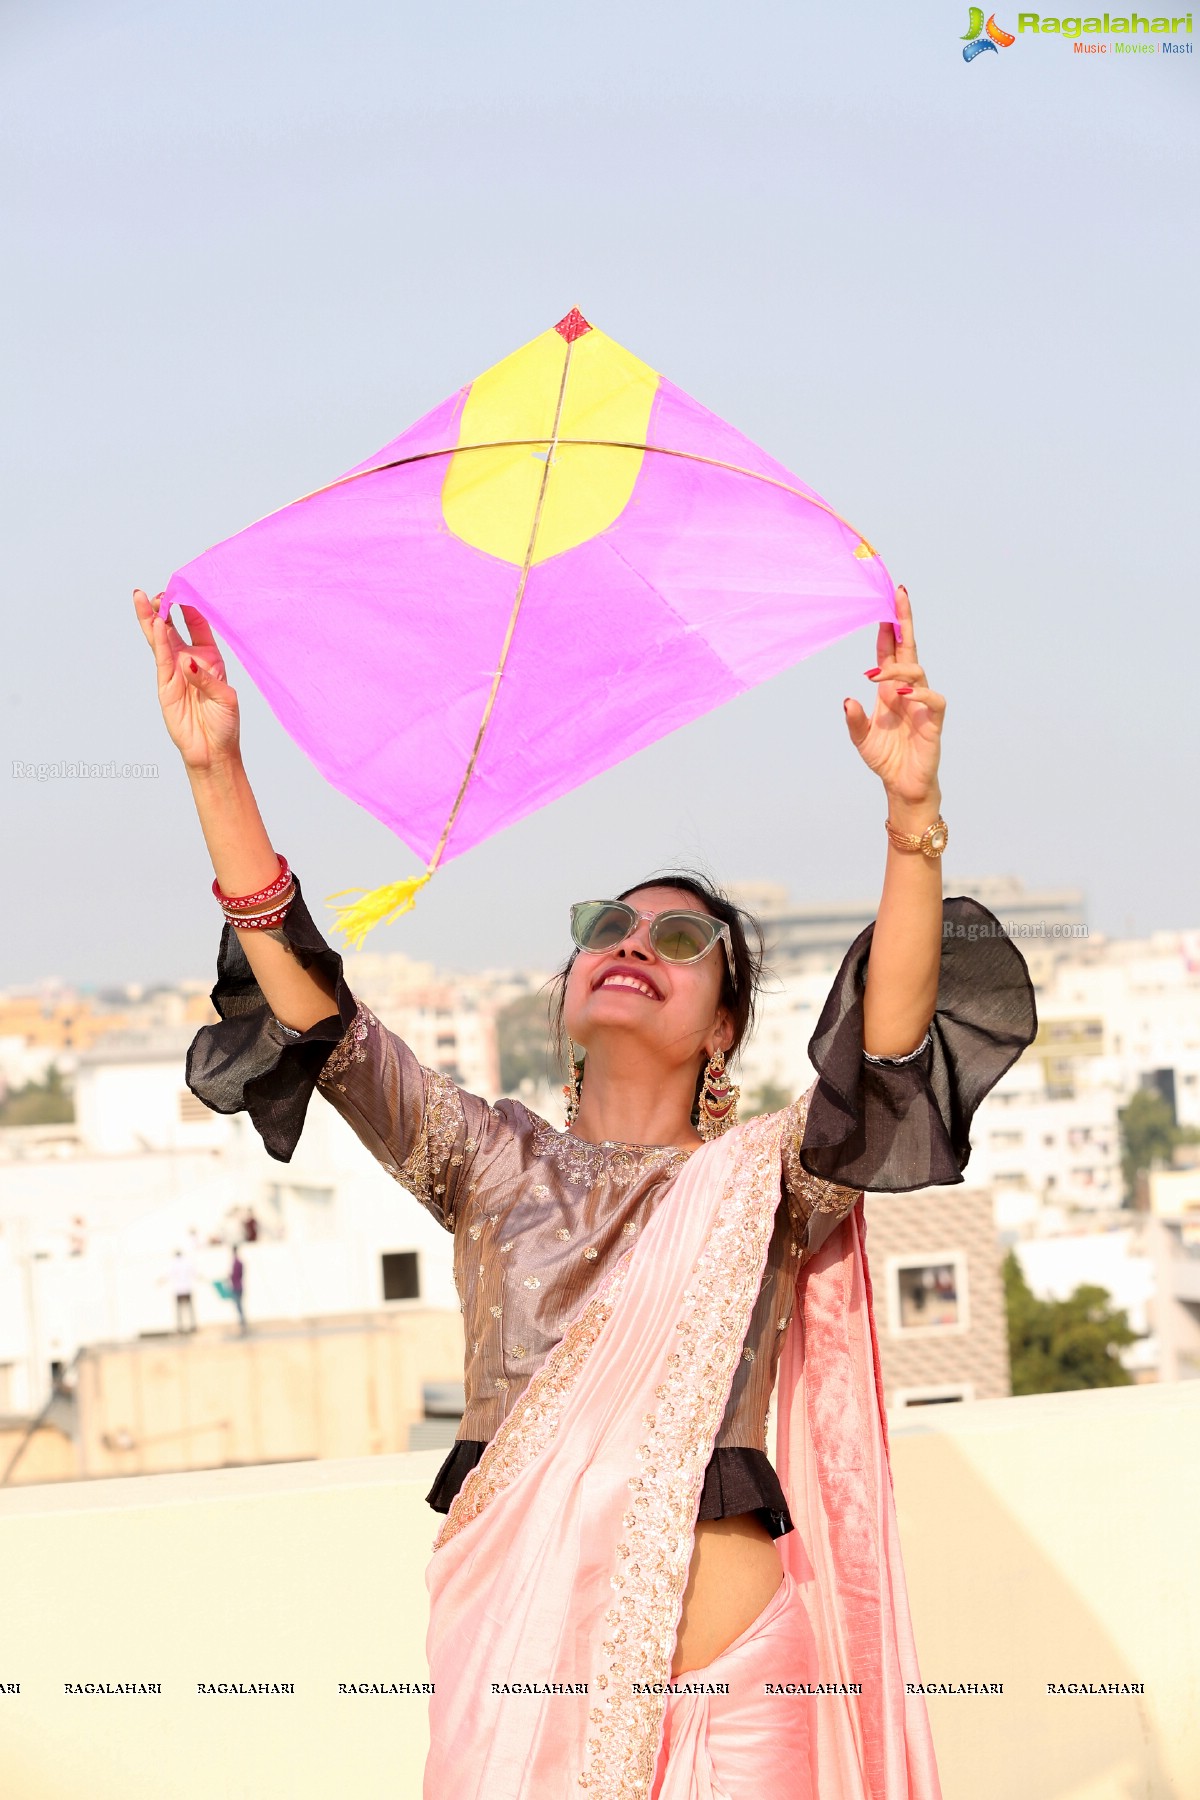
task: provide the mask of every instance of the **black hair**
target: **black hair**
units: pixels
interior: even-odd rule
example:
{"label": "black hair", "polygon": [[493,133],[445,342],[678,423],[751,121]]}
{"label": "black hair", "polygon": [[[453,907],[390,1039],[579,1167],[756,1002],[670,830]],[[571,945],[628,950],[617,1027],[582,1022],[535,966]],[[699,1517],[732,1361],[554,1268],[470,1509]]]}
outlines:
{"label": "black hair", "polygon": [[[629,886],[615,897],[624,900],[648,887],[668,887],[688,892],[713,917],[728,925],[737,980],[734,986],[723,946],[712,954],[719,954],[723,973],[719,1004],[727,1010],[733,1025],[733,1037],[727,1055],[731,1060],[754,1029],[759,995],[765,975],[763,933],[757,918],[731,901],[717,885],[697,870],[660,872]],[[565,965],[552,980],[549,1012],[554,1050],[564,1070],[569,1070],[570,1052],[565,1023],[566,982],[579,950],[573,950]],[[697,1100],[703,1076],[701,1069],[697,1085]]]}

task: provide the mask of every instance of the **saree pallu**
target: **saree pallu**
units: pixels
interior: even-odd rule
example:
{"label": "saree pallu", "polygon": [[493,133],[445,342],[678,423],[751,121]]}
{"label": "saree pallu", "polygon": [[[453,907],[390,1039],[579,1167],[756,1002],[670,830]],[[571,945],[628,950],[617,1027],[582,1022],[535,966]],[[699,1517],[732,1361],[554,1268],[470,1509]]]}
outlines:
{"label": "saree pallu", "polygon": [[[427,1648],[433,1686],[424,1800],[559,1800],[574,1792],[595,1800],[648,1800],[662,1773],[671,1661],[692,1554],[701,1487],[760,1286],[779,1198],[781,1114],[751,1121],[694,1152],[633,1245],[570,1325],[463,1485],[438,1535],[426,1577],[431,1601]],[[789,1800],[941,1800],[924,1702],[903,1686],[919,1679],[899,1552],[860,1207],[856,1207],[803,1269],[780,1360],[778,1468],[797,1529],[776,1543],[811,1626],[814,1684],[863,1688],[860,1695],[805,1697],[807,1766],[792,1770]]]}

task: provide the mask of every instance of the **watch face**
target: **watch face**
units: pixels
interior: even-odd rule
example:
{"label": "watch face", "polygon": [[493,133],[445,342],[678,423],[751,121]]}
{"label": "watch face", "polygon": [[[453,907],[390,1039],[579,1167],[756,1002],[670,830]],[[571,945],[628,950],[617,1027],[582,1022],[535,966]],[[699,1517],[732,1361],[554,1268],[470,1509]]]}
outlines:
{"label": "watch face", "polygon": [[935,852],[943,851],[948,841],[948,831],[943,825],[932,829],[929,841],[931,849]]}

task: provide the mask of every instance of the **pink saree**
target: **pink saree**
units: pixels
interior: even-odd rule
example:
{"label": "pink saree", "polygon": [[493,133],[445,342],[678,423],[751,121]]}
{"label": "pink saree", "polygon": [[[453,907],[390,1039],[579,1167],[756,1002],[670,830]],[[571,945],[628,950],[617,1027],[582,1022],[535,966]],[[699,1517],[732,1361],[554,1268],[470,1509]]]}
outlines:
{"label": "pink saree", "polygon": [[[576,1792],[605,1800],[646,1800],[662,1789],[668,1685],[703,1480],[762,1278],[780,1192],[781,1113],[748,1122],[693,1154],[630,1249],[570,1325],[463,1485],[437,1537],[426,1577],[431,1605],[427,1649],[433,1684],[425,1800],[557,1800]],[[754,1703],[769,1733],[767,1706],[808,1708],[808,1754],[783,1791],[796,1800],[941,1800],[925,1702],[905,1690],[919,1675],[900,1555],[861,1209],[857,1206],[798,1275],[797,1301],[780,1356],[777,1467],[797,1529],[777,1541],[787,1583],[763,1616],[776,1615],[798,1587],[807,1613],[803,1642],[815,1642],[809,1681],[862,1691]]]}

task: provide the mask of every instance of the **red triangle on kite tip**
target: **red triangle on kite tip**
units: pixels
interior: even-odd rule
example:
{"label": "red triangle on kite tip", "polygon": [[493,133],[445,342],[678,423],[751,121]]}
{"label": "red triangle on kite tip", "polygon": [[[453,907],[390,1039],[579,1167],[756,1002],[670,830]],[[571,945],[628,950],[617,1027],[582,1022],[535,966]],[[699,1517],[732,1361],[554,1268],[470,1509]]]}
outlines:
{"label": "red triangle on kite tip", "polygon": [[577,307],[573,307],[556,325],[555,328],[569,344],[592,329]]}

